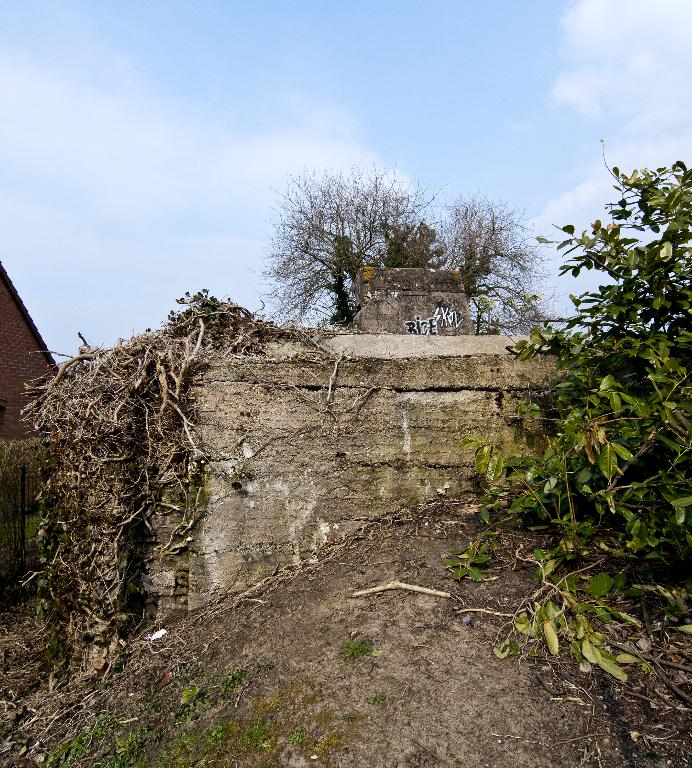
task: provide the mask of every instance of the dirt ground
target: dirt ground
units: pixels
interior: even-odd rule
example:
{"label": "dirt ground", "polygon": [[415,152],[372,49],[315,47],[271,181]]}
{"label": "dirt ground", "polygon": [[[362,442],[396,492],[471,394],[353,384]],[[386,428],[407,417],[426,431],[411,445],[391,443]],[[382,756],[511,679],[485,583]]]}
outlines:
{"label": "dirt ground", "polygon": [[[507,635],[508,618],[519,600],[534,589],[533,570],[512,557],[517,548],[530,552],[537,543],[535,535],[509,533],[486,582],[453,581],[441,560],[464,547],[476,527],[469,502],[434,504],[399,518],[369,525],[357,536],[325,550],[320,563],[281,573],[238,603],[227,598],[194,614],[164,624],[167,634],[159,640],[145,639],[156,627],[141,630],[123,670],[102,684],[80,679],[53,693],[35,681],[42,676],[36,630],[25,614],[4,614],[0,640],[0,694],[5,718],[0,728],[0,759],[6,766],[230,766],[240,768],[328,766],[332,768],[553,768],[557,766],[686,766],[690,758],[685,741],[690,715],[655,688],[654,676],[634,673],[626,687],[603,674],[582,674],[571,660],[496,658],[492,648]],[[394,579],[452,593],[451,599],[398,590],[353,599],[350,594]],[[470,606],[490,613],[462,611]]]}

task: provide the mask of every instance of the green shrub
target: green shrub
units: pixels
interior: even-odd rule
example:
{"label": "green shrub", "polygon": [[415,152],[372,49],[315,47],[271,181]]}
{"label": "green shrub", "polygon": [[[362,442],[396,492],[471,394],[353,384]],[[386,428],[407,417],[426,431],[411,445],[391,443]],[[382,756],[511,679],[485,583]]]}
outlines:
{"label": "green shrub", "polygon": [[602,274],[605,283],[595,291],[571,298],[577,311],[564,328],[534,329],[529,341],[516,345],[520,360],[539,354],[555,354],[562,377],[554,386],[559,425],[542,457],[529,459],[510,478],[518,492],[510,508],[526,520],[557,525],[563,536],[563,554],[567,559],[589,543],[596,529],[610,536],[612,552],[635,555],[669,570],[689,558],[692,541],[692,492],[690,488],[692,395],[692,172],[680,161],[670,169],[635,171],[629,176],[613,168],[619,200],[610,207],[611,223],[594,222],[590,230],[577,237],[572,226],[562,227],[569,237],[557,246],[571,255],[561,274],[594,270]]}

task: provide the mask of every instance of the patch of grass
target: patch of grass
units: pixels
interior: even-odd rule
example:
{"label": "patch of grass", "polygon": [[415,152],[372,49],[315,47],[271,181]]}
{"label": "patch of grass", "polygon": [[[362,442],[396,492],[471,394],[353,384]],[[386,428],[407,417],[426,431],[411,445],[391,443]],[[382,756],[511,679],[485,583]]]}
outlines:
{"label": "patch of grass", "polygon": [[341,734],[337,732],[330,732],[319,739],[315,748],[315,751],[321,758],[331,751],[338,750],[343,747],[343,738]]}
{"label": "patch of grass", "polygon": [[305,743],[308,738],[308,735],[306,731],[301,729],[296,729],[292,731],[288,738],[289,743],[294,746],[299,746]]}
{"label": "patch of grass", "polygon": [[187,768],[191,765],[203,764],[208,765],[219,765],[222,757],[234,754],[239,751],[239,742],[241,731],[240,725],[233,718],[222,718],[215,721],[205,729],[194,731],[186,730],[179,734],[167,750],[161,755],[157,764],[161,768]]}
{"label": "patch of grass", "polygon": [[[225,701],[218,691],[225,690],[232,694],[247,676],[243,670],[230,669],[223,679],[204,680],[204,689],[189,682],[179,690],[173,703],[173,712],[179,715],[177,732],[167,732],[158,748],[151,739],[147,743],[152,763],[146,763],[144,752],[128,751],[125,744],[121,744],[121,753],[115,756],[121,762],[97,763],[103,768],[188,768],[194,766],[231,766],[244,760],[255,768],[277,768],[285,751],[295,750],[305,757],[316,753],[324,765],[328,764],[329,754],[346,749],[344,743],[355,736],[355,722],[364,716],[355,714],[346,718],[320,705],[325,694],[323,690],[306,679],[298,678],[290,681],[268,696],[259,696],[249,701],[249,712],[237,712],[237,720],[221,715],[210,722],[197,721],[192,713],[197,705],[207,709]],[[73,768],[74,764],[67,763],[57,768]],[[180,711],[189,715],[180,719]],[[179,709],[174,708],[181,701]]]}
{"label": "patch of grass", "polygon": [[356,713],[350,713],[344,714],[342,718],[347,725],[351,726],[362,720],[363,716],[359,713],[355,712]]}
{"label": "patch of grass", "polygon": [[370,698],[370,703],[376,706],[381,706],[386,704],[388,700],[386,696],[378,694]]}
{"label": "patch of grass", "polygon": [[373,645],[370,640],[363,638],[351,640],[342,645],[340,652],[343,657],[349,660],[355,660],[362,657],[371,655],[373,650]]}
{"label": "patch of grass", "polygon": [[271,747],[270,732],[270,724],[262,720],[257,720],[250,724],[243,732],[243,740],[246,745],[254,749],[268,749]]}

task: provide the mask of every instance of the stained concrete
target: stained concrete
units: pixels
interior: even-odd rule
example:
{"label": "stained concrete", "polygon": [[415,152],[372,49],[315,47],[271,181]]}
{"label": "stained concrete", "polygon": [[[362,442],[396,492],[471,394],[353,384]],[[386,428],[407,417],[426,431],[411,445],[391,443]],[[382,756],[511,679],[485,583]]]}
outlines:
{"label": "stained concrete", "polygon": [[[191,533],[189,547],[173,556],[160,557],[151,570],[161,609],[200,606],[220,592],[245,588],[285,564],[319,558],[320,548],[327,540],[354,528],[360,520],[379,516],[403,506],[445,496],[452,497],[477,489],[471,454],[458,448],[462,438],[477,435],[512,451],[529,451],[545,428],[541,420],[524,422],[516,416],[516,406],[523,398],[541,402],[554,368],[549,359],[517,362],[507,351],[508,337],[433,337],[315,334],[310,340],[268,346],[262,356],[218,358],[197,390],[201,437],[213,458],[209,467],[204,517]],[[162,517],[158,540],[165,540],[174,521]]]}
{"label": "stained concrete", "polygon": [[385,332],[393,334],[436,335],[451,336],[471,333],[472,322],[467,299],[459,272],[421,268],[389,268],[385,269],[366,267],[358,273],[355,284],[356,295],[360,308],[355,320],[357,327],[366,332]]}

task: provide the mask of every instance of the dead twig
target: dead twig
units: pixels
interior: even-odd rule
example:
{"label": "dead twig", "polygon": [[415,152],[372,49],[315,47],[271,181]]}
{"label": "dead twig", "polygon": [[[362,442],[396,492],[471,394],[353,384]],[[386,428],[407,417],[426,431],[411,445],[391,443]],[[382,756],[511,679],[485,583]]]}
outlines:
{"label": "dead twig", "polygon": [[367,589],[357,591],[351,594],[349,597],[356,598],[391,590],[401,590],[419,593],[434,596],[446,598],[451,598],[451,594],[447,592],[441,591],[397,581],[396,580]]}
{"label": "dead twig", "polygon": [[328,384],[328,389],[326,399],[327,406],[331,403],[332,399],[333,389],[336,383],[338,372],[339,366],[343,358],[342,354],[335,362],[334,368]]}
{"label": "dead twig", "polygon": [[460,613],[481,613],[506,618],[514,618],[514,614],[499,612],[487,609],[481,608],[454,608],[455,612]]}
{"label": "dead twig", "polygon": [[664,660],[643,652],[610,640],[610,644],[622,651],[637,657],[654,665],[655,670],[658,676],[665,685],[681,700],[685,702],[688,707],[692,707],[692,698],[669,678],[666,674],[663,668],[663,664],[665,664],[688,671],[690,671],[689,667]]}

